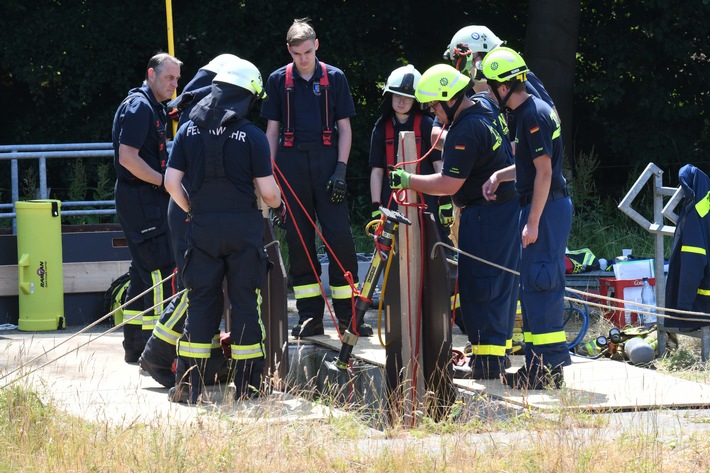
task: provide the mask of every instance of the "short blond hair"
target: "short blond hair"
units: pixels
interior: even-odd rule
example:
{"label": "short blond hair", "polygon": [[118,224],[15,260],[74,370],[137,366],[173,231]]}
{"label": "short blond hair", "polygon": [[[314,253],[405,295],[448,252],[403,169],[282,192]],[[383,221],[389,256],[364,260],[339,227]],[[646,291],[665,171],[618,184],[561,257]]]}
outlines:
{"label": "short blond hair", "polygon": [[288,45],[298,45],[308,40],[316,41],[316,34],[314,28],[308,23],[312,20],[308,18],[302,18],[300,19],[295,19],[294,21],[288,30],[286,40]]}

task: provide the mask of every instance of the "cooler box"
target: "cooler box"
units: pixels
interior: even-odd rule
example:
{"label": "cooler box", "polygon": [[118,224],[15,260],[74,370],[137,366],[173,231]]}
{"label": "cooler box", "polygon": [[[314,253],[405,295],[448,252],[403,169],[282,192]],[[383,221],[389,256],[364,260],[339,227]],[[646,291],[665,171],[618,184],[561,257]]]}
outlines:
{"label": "cooler box", "polygon": [[19,316],[18,329],[24,331],[46,331],[65,328],[64,307],[64,288],[60,206],[60,201],[55,200],[16,201],[18,262],[19,300]]}
{"label": "cooler box", "polygon": [[[627,325],[638,325],[638,314],[634,310],[634,302],[641,303],[641,289],[643,285],[643,279],[618,280],[610,277],[611,278],[600,278],[600,295],[607,297],[611,297],[628,301],[626,304],[613,301],[606,301],[611,310],[605,311],[604,317],[611,321],[616,327],[621,328]],[[650,285],[655,288],[655,278],[648,278]]]}

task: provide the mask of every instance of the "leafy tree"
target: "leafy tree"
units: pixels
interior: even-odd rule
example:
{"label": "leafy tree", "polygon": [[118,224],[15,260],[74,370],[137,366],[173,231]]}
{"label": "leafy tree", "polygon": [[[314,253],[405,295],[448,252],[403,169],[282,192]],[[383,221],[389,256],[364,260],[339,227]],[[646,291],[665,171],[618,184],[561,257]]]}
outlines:
{"label": "leafy tree", "polygon": [[[295,17],[311,17],[320,40],[319,58],[345,70],[354,94],[358,115],[353,121],[354,141],[348,181],[354,196],[367,196],[369,137],[381,101],[381,85],[391,70],[409,61],[422,71],[439,61],[454,32],[468,24],[485,24],[515,50],[521,51],[550,90],[563,117],[568,157],[594,151],[599,157],[597,179],[600,192],[622,187],[632,166],[654,161],[674,177],[680,165],[690,162],[703,167],[710,136],[706,110],[708,103],[707,73],[709,45],[704,19],[710,17],[710,1],[628,0],[559,0],[482,2],[478,0],[438,2],[418,0],[382,2],[370,0],[298,1],[214,0],[197,5],[186,0],[172,0],[175,53],[184,63],[181,86],[214,56],[228,51],[254,62],[265,76],[290,60],[285,48],[285,32]],[[149,56],[168,47],[164,2],[100,2],[89,0],[39,0],[32,2],[5,0],[0,5],[0,94],[6,117],[0,130],[0,143],[108,142],[115,109],[130,88],[140,85]],[[59,192],[68,188],[69,168],[50,161],[50,186]],[[579,42],[575,45],[575,7],[580,11]],[[573,108],[566,105],[574,66]],[[9,173],[0,172],[0,190],[9,188]],[[97,164],[86,163],[88,180],[95,179]],[[574,65],[569,60],[572,50],[577,51]]]}
{"label": "leafy tree", "polygon": [[627,175],[634,165],[653,162],[664,168],[669,179],[676,185],[678,168],[689,162],[707,170],[707,149],[710,144],[710,124],[706,110],[710,104],[707,83],[710,42],[705,21],[710,15],[710,4],[707,0],[674,2],[661,0],[642,2],[619,0],[600,2],[583,0],[575,89],[574,154],[595,149],[600,159],[598,178],[600,190],[626,191]]}

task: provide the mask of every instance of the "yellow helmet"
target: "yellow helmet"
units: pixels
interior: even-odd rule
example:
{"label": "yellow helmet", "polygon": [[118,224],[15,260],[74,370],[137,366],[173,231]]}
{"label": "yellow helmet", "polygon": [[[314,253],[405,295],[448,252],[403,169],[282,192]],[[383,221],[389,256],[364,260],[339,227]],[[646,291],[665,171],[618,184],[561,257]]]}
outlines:
{"label": "yellow helmet", "polygon": [[483,75],[490,81],[504,82],[511,79],[516,78],[522,81],[527,80],[526,75],[529,70],[525,62],[519,53],[507,47],[498,47],[486,55],[481,64]]}
{"label": "yellow helmet", "polygon": [[451,66],[444,64],[438,64],[431,67],[423,73],[416,88],[415,97],[420,103],[425,103],[433,101],[448,101],[455,97],[458,93],[466,89],[472,79],[461,73]]}

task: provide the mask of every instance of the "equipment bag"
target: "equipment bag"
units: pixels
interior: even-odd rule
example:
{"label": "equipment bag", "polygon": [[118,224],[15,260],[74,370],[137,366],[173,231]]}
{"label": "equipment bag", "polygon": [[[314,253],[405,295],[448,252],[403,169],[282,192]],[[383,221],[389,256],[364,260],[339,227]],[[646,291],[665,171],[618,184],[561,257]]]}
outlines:
{"label": "equipment bag", "polygon": [[[104,315],[109,313],[124,304],[126,300],[127,290],[130,280],[130,274],[127,272],[114,280],[104,295]],[[123,322],[123,309],[119,309],[108,319],[112,326],[117,325]]]}

